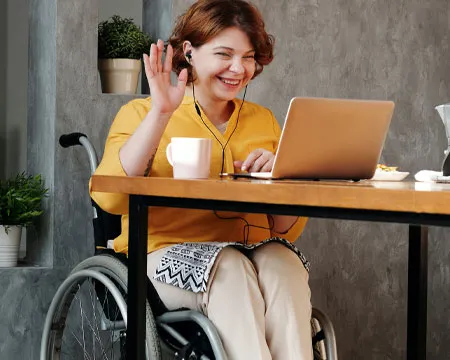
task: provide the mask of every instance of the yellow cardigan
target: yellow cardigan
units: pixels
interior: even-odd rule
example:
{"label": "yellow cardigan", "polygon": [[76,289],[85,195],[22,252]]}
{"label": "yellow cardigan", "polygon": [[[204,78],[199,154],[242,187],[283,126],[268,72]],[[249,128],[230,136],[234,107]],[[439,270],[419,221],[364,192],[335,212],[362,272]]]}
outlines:
{"label": "yellow cardigan", "polygon": [[[183,242],[243,242],[246,237],[249,244],[259,242],[271,236],[267,216],[263,214],[257,214],[226,212],[216,212],[220,217],[233,218],[242,217],[251,225],[245,237],[245,222],[241,219],[220,219],[213,211],[186,209],[155,207],[149,209],[148,253],[163,247]],[[281,130],[271,111],[254,103],[246,102],[242,108],[236,129],[226,148],[224,172],[234,172],[233,161],[246,159],[250,152],[258,148],[264,148],[272,152],[276,151]],[[222,161],[222,149],[220,145],[201,121],[195,110],[192,97],[186,96],[171,118],[166,128],[155,156],[150,176],[159,177],[172,177],[172,168],[166,158],[165,150],[172,137],[201,137],[213,139],[211,162],[211,177],[218,177]],[[119,158],[119,151],[122,146],[134,132],[151,108],[151,98],[133,100],[120,109],[111,127],[105,146],[103,158],[95,173],[99,175],[113,175],[126,176]],[[107,212],[122,215],[122,232],[114,241],[114,251],[128,253],[128,195],[96,192],[90,188],[90,195],[98,205]],[[224,145],[235,127],[241,100],[235,99],[235,109],[229,120],[227,128],[223,136],[202,112],[203,120]],[[281,236],[292,242],[299,237],[306,223],[306,218],[300,218],[289,231]]]}

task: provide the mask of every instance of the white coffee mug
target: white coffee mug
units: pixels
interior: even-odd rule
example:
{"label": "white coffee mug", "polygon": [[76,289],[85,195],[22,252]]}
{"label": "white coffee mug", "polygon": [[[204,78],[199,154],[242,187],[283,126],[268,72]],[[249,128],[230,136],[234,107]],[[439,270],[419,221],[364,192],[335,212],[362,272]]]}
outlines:
{"label": "white coffee mug", "polygon": [[212,143],[211,139],[205,138],[173,137],[170,144],[166,147],[166,154],[168,161],[173,168],[173,177],[180,179],[204,179],[208,178],[210,173],[211,151]]}

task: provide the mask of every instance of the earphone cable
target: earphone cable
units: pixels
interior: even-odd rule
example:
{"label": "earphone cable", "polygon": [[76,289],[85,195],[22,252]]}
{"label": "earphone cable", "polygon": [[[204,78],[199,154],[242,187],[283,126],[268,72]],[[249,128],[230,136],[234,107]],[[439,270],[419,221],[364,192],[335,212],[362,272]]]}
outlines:
{"label": "earphone cable", "polygon": [[192,84],[193,90],[194,106],[196,110],[196,111],[200,118],[202,122],[209,131],[214,137],[220,145],[222,150],[222,157],[221,170],[219,175],[223,173],[224,168],[225,148],[222,143],[210,128],[205,122],[201,114],[201,111],[197,103],[195,96],[195,87],[193,83]]}
{"label": "earphone cable", "polygon": [[244,92],[243,99],[240,106],[238,111],[237,120],[235,124],[235,126],[232,132],[228,138],[226,143],[224,147],[226,148],[232,136],[237,128],[238,123],[241,110],[245,101],[246,92],[247,92],[248,85],[246,85]]}
{"label": "earphone cable", "polygon": [[268,219],[269,227],[262,226],[258,225],[253,225],[248,222],[245,218],[240,216],[236,216],[226,217],[218,214],[216,210],[213,210],[214,215],[218,218],[222,220],[240,220],[244,222],[245,224],[243,228],[243,243],[246,245],[248,242],[248,240],[250,232],[250,228],[255,228],[272,231],[274,227],[274,221],[273,216],[269,214],[267,215]]}
{"label": "earphone cable", "polygon": [[[197,103],[195,96],[195,87],[192,83],[193,91],[194,107],[199,117],[204,125],[217,141],[220,145],[222,149],[222,159],[221,170],[220,174],[222,174],[224,170],[225,150],[231,138],[235,132],[237,128],[241,111],[244,104],[247,90],[248,86],[245,87],[243,98],[238,111],[237,118],[234,129],[228,138],[224,146],[222,143],[210,128],[205,122],[202,117],[200,108]],[[239,216],[227,217],[220,216],[214,209],[213,211],[214,215],[218,218],[224,220],[242,220],[245,224],[243,228],[244,244],[247,244],[251,226],[252,227],[272,231],[274,226],[274,221],[272,216],[268,214],[269,227],[260,226],[251,224],[244,218]]]}
{"label": "earphone cable", "polygon": [[196,111],[202,122],[209,131],[214,137],[220,145],[222,150],[222,157],[221,170],[219,175],[223,174],[224,170],[225,152],[225,150],[231,138],[235,132],[237,128],[241,111],[243,106],[245,102],[245,98],[248,86],[247,84],[244,91],[243,99],[241,103],[239,108],[236,122],[233,130],[230,136],[229,136],[224,146],[222,143],[210,128],[205,122],[202,117],[200,108],[197,103],[195,96],[195,87],[193,83],[192,82],[193,92],[194,106]]}

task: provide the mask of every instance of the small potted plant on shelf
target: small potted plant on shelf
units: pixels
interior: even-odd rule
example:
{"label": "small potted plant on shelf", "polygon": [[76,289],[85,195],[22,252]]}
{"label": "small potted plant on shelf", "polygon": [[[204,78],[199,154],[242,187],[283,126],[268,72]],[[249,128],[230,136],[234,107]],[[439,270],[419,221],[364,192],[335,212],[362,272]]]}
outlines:
{"label": "small potted plant on shelf", "polygon": [[0,180],[0,267],[12,267],[17,265],[22,228],[32,225],[34,220],[42,214],[41,201],[48,193],[48,189],[44,187],[44,182],[40,175],[33,176],[21,173],[15,177],[4,181]]}
{"label": "small potted plant on shelf", "polygon": [[123,18],[115,14],[109,19],[98,24],[98,67],[100,75],[102,88],[102,92],[107,93],[136,94],[139,76],[141,69],[141,57],[144,52],[148,54],[151,43],[151,38],[138,27],[131,18]]}

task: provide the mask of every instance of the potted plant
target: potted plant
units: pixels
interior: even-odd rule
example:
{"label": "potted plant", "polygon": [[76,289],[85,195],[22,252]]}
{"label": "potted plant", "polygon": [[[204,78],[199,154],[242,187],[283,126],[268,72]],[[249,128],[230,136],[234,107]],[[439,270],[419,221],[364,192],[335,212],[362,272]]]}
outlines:
{"label": "potted plant", "polygon": [[0,180],[0,267],[7,267],[16,266],[18,257],[22,228],[33,224],[34,219],[42,214],[41,202],[43,198],[47,196],[48,192],[40,175],[33,176],[20,173],[15,177],[4,181]]}
{"label": "potted plant", "polygon": [[132,94],[136,93],[141,65],[141,57],[144,52],[148,54],[151,43],[150,37],[145,33],[135,24],[131,18],[123,18],[115,14],[109,19],[100,23],[98,27],[98,67],[101,79],[102,91],[105,93],[119,93]]}

